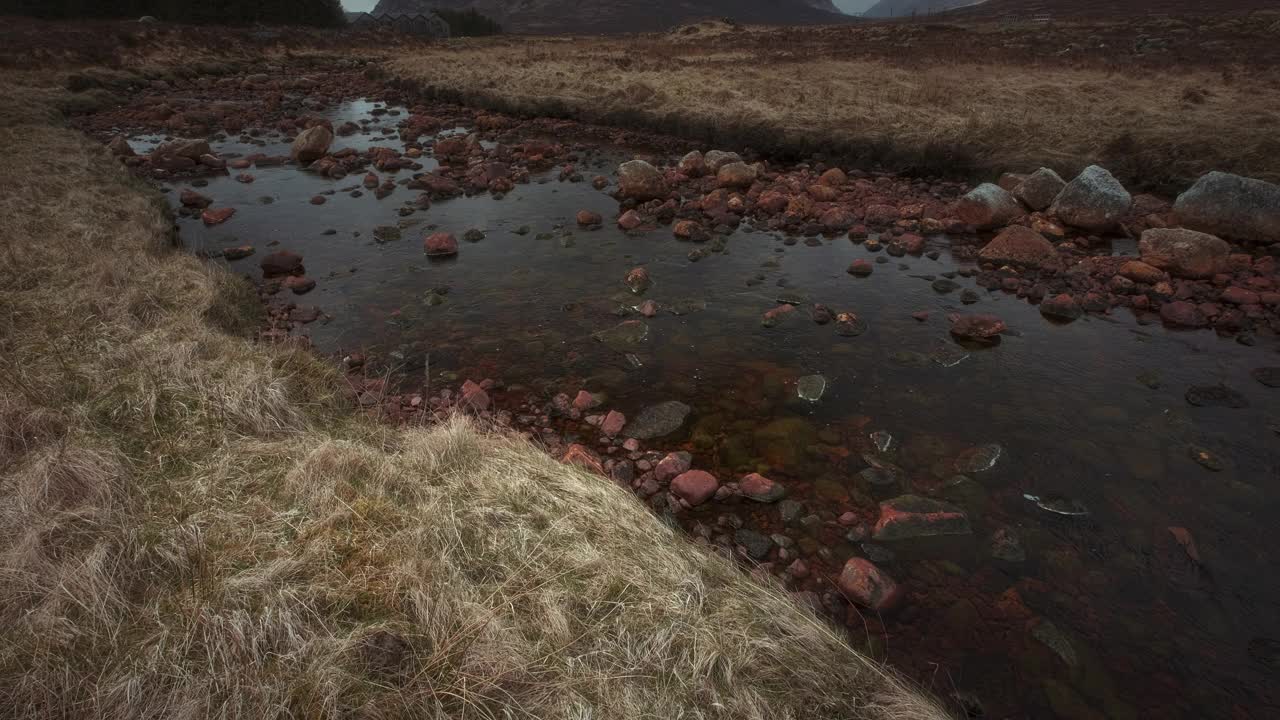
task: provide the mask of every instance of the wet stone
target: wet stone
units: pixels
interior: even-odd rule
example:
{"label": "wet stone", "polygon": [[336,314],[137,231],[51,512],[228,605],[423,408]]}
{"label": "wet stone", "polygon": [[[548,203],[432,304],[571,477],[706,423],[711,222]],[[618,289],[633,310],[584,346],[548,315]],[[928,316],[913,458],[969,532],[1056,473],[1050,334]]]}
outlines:
{"label": "wet stone", "polygon": [[1220,407],[1236,409],[1246,408],[1250,405],[1247,400],[1242,394],[1223,385],[1213,386],[1194,386],[1188,389],[1185,396],[1186,400],[1190,405],[1198,407]]}
{"label": "wet stone", "polygon": [[761,561],[767,559],[774,543],[771,538],[749,529],[741,528],[736,531],[734,535],[735,542],[745,550],[748,556],[754,560]]}
{"label": "wet stone", "polygon": [[596,333],[594,337],[612,350],[622,353],[630,352],[642,346],[648,338],[649,329],[647,324],[639,320],[628,320],[621,323],[612,328]]}
{"label": "wet stone", "polygon": [[934,291],[944,295],[952,292],[962,287],[957,283],[949,279],[941,278],[934,281],[931,286]]}
{"label": "wet stone", "polygon": [[1051,650],[1069,667],[1074,668],[1078,666],[1079,662],[1077,653],[1070,641],[1057,626],[1047,620],[1042,620],[1032,631],[1032,636]]}
{"label": "wet stone", "polygon": [[677,401],[668,401],[644,409],[638,416],[627,425],[624,432],[626,436],[642,440],[646,440],[665,436],[674,433],[682,427],[692,408],[684,403]]}
{"label": "wet stone", "polygon": [[1010,563],[1020,563],[1026,561],[1026,552],[1018,535],[1010,528],[999,528],[992,536],[989,543],[990,551],[993,558]]}
{"label": "wet stone", "polygon": [[1280,367],[1261,367],[1251,371],[1251,375],[1256,381],[1265,386],[1271,388],[1280,388]]}
{"label": "wet stone", "polygon": [[818,402],[823,396],[827,388],[827,381],[825,377],[821,375],[811,375],[800,378],[797,384],[797,394],[800,399],[813,403]]}
{"label": "wet stone", "polygon": [[892,541],[948,535],[967,535],[972,532],[968,518],[958,507],[939,501],[915,495],[906,495],[881,503],[881,515],[872,534],[877,541]]}
{"label": "wet stone", "polygon": [[1003,453],[1003,448],[998,444],[988,444],[966,449],[958,456],[954,464],[956,471],[963,474],[969,474],[981,472],[991,469],[998,461]]}
{"label": "wet stone", "polygon": [[793,500],[783,500],[778,505],[779,517],[784,524],[791,524],[796,522],[803,514],[805,510],[804,506],[801,502]]}
{"label": "wet stone", "polygon": [[1090,515],[1089,509],[1081,502],[1074,499],[1062,497],[1041,497],[1027,493],[1024,498],[1047,513],[1064,517],[1084,517]]}
{"label": "wet stone", "polygon": [[1220,472],[1225,467],[1218,456],[1207,449],[1196,445],[1189,445],[1188,452],[1192,459],[1206,469],[1215,472]]}

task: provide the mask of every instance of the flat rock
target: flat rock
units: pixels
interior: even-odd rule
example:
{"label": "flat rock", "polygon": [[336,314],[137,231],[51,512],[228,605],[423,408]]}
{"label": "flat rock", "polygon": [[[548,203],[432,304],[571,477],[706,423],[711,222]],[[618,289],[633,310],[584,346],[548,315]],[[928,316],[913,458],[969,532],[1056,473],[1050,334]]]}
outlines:
{"label": "flat rock", "polygon": [[937,500],[913,495],[906,495],[881,503],[881,515],[872,534],[876,541],[891,541],[947,535],[969,535],[972,531],[968,518],[960,508]]}
{"label": "flat rock", "polygon": [[691,411],[691,407],[681,402],[672,400],[646,408],[633,420],[625,427],[625,435],[642,440],[647,440],[672,434],[681,428]]}

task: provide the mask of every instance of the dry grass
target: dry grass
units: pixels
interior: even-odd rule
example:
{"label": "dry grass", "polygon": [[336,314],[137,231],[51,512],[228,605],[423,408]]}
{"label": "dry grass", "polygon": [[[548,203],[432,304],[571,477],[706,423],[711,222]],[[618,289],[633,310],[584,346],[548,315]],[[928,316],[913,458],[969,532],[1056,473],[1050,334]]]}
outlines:
{"label": "dry grass", "polygon": [[944,712],[848,645],[779,590],[756,585],[730,562],[692,546],[646,511],[631,495],[604,480],[560,465],[518,439],[480,431],[461,419],[430,429],[396,430],[352,418],[337,398],[333,372],[307,353],[259,346],[228,334],[253,306],[253,295],[231,277],[167,246],[171,226],[157,198],[132,180],[99,148],[69,130],[46,124],[47,108],[0,119],[0,145],[8,149],[0,177],[0,350],[6,367],[0,381],[0,716],[39,718],[942,718]]}
{"label": "dry grass", "polygon": [[[984,175],[1051,165],[1066,173],[1098,161],[1139,187],[1177,189],[1207,170],[1220,169],[1280,181],[1280,147],[1271,129],[1280,125],[1280,84],[1275,73],[1233,74],[1205,67],[1073,67],[1072,60],[1015,62],[959,61],[952,54],[903,46],[896,58],[855,56],[861,40],[851,35],[845,53],[820,34],[807,46],[805,36],[792,31],[783,42],[770,32],[746,30],[729,37],[648,36],[607,39],[533,38],[454,42],[398,55],[390,64],[393,73],[445,97],[523,114],[562,114],[600,122],[656,128],[735,148],[746,145],[762,150],[843,155],[863,165],[879,162],[892,169]],[[1204,93],[1203,103],[1184,100],[1188,87]],[[1002,36],[987,28],[992,46],[1001,46]],[[965,46],[983,43],[966,33]]]}

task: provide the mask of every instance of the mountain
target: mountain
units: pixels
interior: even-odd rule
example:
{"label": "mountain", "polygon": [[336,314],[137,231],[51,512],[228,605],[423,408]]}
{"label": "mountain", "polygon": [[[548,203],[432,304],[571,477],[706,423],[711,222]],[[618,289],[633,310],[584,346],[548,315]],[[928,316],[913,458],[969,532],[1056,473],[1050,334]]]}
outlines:
{"label": "mountain", "polygon": [[1241,13],[1279,9],[1280,3],[1275,0],[988,0],[981,4],[961,8],[948,13],[948,17],[958,19],[1005,19],[1010,20],[1034,18],[1068,19],[1078,17],[1130,17],[1152,15],[1182,15]]}
{"label": "mountain", "polygon": [[867,18],[880,18],[922,16],[930,15],[960,7],[980,4],[983,0],[881,0],[862,15]]}
{"label": "mountain", "polygon": [[831,24],[848,22],[850,18],[839,11],[831,0],[648,0],[641,2],[633,0],[440,0],[382,0],[374,12],[385,8],[389,12],[417,12],[416,7],[464,10],[473,9],[499,22],[506,31],[546,34],[570,33],[597,34],[664,31],[694,21],[723,18],[746,24],[791,25]]}

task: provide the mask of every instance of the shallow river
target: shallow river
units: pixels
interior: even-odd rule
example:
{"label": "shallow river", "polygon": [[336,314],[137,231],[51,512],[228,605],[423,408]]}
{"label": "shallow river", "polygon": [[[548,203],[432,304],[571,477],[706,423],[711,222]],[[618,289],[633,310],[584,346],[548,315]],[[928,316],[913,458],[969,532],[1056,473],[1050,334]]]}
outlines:
{"label": "shallow river", "polygon": [[[259,254],[230,265],[249,274],[272,248],[300,252],[318,288],[299,302],[318,304],[333,319],[307,327],[320,352],[367,351],[405,374],[456,387],[460,379],[492,377],[550,394],[588,388],[628,415],[672,398],[693,406],[690,422],[661,448],[693,447],[696,467],[718,470],[723,479],[756,468],[785,483],[807,512],[874,512],[874,500],[908,491],[945,498],[968,511],[974,534],[930,545],[880,547],[833,537],[830,529],[783,528],[779,506],[709,507],[689,517],[713,525],[720,513],[737,513],[746,526],[796,537],[803,555],[825,547],[832,569],[852,555],[870,555],[912,593],[906,608],[851,631],[870,647],[941,695],[961,693],[978,699],[990,717],[1280,717],[1280,578],[1271,549],[1277,533],[1280,394],[1250,377],[1256,367],[1280,364],[1272,342],[1249,348],[1208,332],[1184,333],[1138,323],[1126,312],[1055,326],[1033,306],[957,275],[954,282],[981,295],[973,306],[933,288],[931,280],[969,266],[952,260],[946,236],[929,237],[940,258],[888,258],[866,279],[844,273],[853,259],[882,257],[845,238],[791,239],[745,226],[727,238],[725,250],[693,263],[667,227],[632,237],[616,228],[617,201],[586,183],[559,182],[553,170],[497,200],[488,195],[442,201],[402,219],[396,211],[418,194],[402,187],[385,199],[350,196],[361,176],[332,181],[284,166],[253,169],[255,183],[216,177],[199,191],[238,209],[231,222],[211,228],[184,219],[181,239],[194,251],[251,243]],[[1013,330],[994,348],[962,348],[948,334],[950,312],[994,312]],[[874,432],[889,433],[888,455],[908,473],[899,488],[872,487],[859,477]],[[378,132],[399,117],[370,118],[371,103],[351,103],[330,113],[332,121],[371,119],[367,133],[337,140],[334,147],[400,144]],[[485,232],[449,262],[428,262],[420,240],[432,229]],[[1189,387],[1220,384],[1244,394],[1248,408],[1195,407],[1185,397]],[[813,302],[860,315],[868,330],[851,338],[808,318]],[[993,468],[958,477],[956,460],[966,449],[997,443],[1001,452]],[[230,141],[214,147],[219,154],[288,154],[283,138],[268,135],[263,145]],[[648,334],[635,342],[605,344],[594,336],[624,320],[641,320]],[[624,154],[604,148],[586,158],[584,173],[609,175]],[[643,297],[630,293],[622,278],[637,265],[647,266],[654,285]],[[824,377],[826,389],[815,403],[798,398],[796,381],[812,374]],[[763,327],[760,317],[783,299],[803,304],[775,328]],[[573,215],[584,208],[604,216],[603,229],[579,229]],[[1006,547],[993,558],[992,535],[1016,536],[1026,559]],[[663,308],[652,320],[627,312],[645,298]],[[1192,447],[1207,450],[1222,468],[1215,472],[1196,461]],[[377,226],[399,226],[401,239],[388,238]],[[138,137],[133,146],[144,151],[160,138]],[[326,205],[311,205],[311,196],[330,191]]]}

